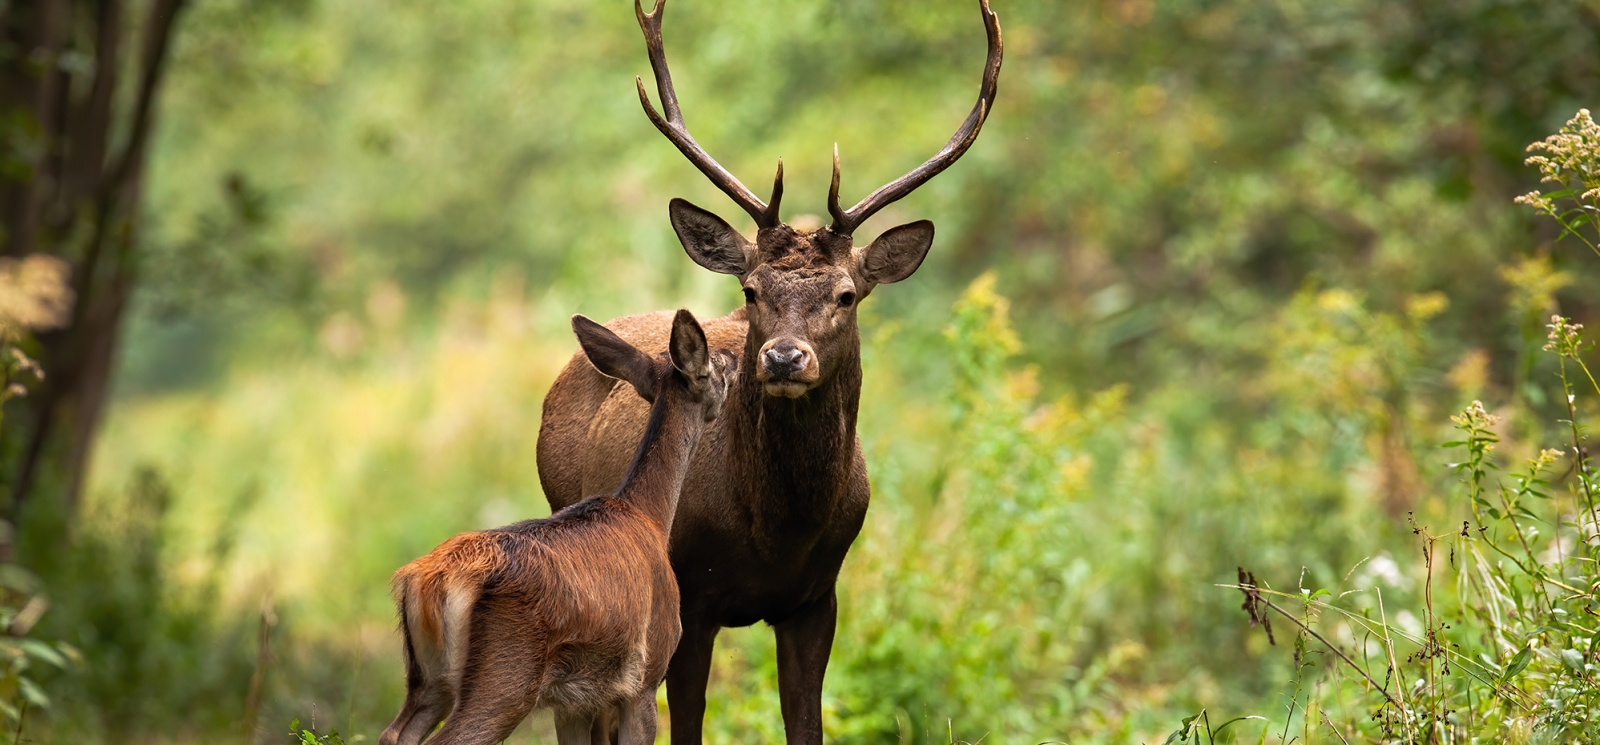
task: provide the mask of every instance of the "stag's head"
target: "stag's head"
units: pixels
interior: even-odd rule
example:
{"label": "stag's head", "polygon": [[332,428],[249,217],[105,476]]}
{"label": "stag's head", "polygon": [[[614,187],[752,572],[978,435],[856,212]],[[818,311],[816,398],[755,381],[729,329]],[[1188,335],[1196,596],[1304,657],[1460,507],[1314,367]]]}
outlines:
{"label": "stag's head", "polygon": [[754,375],[768,395],[796,398],[827,380],[858,351],[856,309],[877,285],[901,281],[917,270],[932,245],[935,227],[926,219],[888,229],[863,248],[855,245],[852,236],[857,228],[880,209],[904,197],[958,160],[975,141],[993,102],[1003,55],[999,22],[985,0],[979,0],[988,41],[988,53],[977,104],[947,144],[930,160],[845,210],[839,203],[840,171],[836,145],[828,204],[833,223],[815,230],[795,229],[778,218],[783,188],[783,167],[780,159],[770,200],[763,202],[699,146],[684,124],[664,55],[661,26],[665,0],[656,0],[653,12],[646,14],[636,0],[636,13],[645,37],[664,116],[652,106],[642,80],[637,80],[640,99],[652,122],[690,161],[755,220],[758,230],[753,242],[715,214],[677,198],[669,204],[672,227],[692,260],[709,270],[738,277],[743,289],[749,326],[747,345],[755,352]]}

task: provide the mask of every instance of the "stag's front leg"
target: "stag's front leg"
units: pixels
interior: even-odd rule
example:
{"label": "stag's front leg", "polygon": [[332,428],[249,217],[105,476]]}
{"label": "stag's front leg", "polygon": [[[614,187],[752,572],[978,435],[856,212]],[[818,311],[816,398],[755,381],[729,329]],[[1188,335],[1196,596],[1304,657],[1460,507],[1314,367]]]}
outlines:
{"label": "stag's front leg", "polygon": [[706,706],[706,692],[716,636],[720,628],[714,624],[684,619],[682,636],[669,664],[666,679],[672,745],[699,745],[702,741],[703,720]]}
{"label": "stag's front leg", "polygon": [[835,592],[831,588],[827,595],[799,614],[775,626],[778,658],[780,698],[787,745],[818,745],[822,744],[821,691],[835,630],[837,609]]}

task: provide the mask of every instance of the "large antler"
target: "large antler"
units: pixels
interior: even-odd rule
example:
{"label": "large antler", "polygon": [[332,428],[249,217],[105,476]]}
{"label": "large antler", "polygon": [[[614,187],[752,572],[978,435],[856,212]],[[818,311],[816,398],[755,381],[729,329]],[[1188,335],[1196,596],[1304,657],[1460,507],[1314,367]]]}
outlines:
{"label": "large antler", "polygon": [[979,0],[987,35],[988,53],[977,103],[962,125],[938,153],[919,167],[875,191],[848,210],[841,209],[839,202],[840,171],[837,144],[834,149],[833,172],[829,196],[829,211],[833,218],[831,229],[836,234],[849,235],[867,219],[886,206],[906,196],[957,161],[975,141],[992,106],[997,90],[997,83],[1003,55],[1001,32],[997,16],[989,7],[988,0]]}
{"label": "large antler", "polygon": [[641,78],[635,77],[641,103],[652,122],[694,165],[753,218],[760,229],[779,225],[778,214],[783,188],[783,166],[780,158],[774,182],[770,205],[761,200],[715,160],[696,142],[684,123],[665,57],[661,29],[662,16],[666,0],[656,0],[652,13],[645,13],[639,0],[635,0],[636,16],[645,37],[659,96],[666,113],[665,118],[652,106]]}

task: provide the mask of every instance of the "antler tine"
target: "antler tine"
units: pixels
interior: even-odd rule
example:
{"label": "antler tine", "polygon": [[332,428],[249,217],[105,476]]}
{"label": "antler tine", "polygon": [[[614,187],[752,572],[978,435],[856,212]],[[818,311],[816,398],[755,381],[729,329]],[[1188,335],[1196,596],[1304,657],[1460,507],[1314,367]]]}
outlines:
{"label": "antler tine", "polygon": [[684,123],[665,57],[661,28],[665,0],[655,0],[652,13],[645,13],[640,0],[635,0],[636,16],[647,43],[648,54],[665,117],[653,107],[641,78],[635,77],[641,103],[652,123],[670,141],[716,186],[730,197],[755,220],[759,229],[778,225],[778,211],[782,193],[782,164],[780,160],[770,206],[761,200],[705,151],[695,140]]}
{"label": "antler tine", "polygon": [[828,207],[830,214],[833,218],[836,231],[842,235],[849,234],[849,231],[838,231],[839,226],[843,226],[849,224],[849,217],[840,206],[838,199],[840,184],[840,162],[838,145],[835,141],[833,149],[833,166],[828,201]]}
{"label": "antler tine", "polygon": [[957,161],[967,151],[978,136],[995,99],[999,74],[1003,58],[1003,44],[997,15],[990,9],[988,0],[979,0],[986,30],[988,51],[978,99],[968,117],[942,149],[925,163],[896,180],[879,188],[848,210],[841,209],[838,202],[839,166],[837,148],[835,144],[833,183],[830,189],[829,209],[834,220],[831,231],[848,236],[867,219],[888,205],[906,196]]}

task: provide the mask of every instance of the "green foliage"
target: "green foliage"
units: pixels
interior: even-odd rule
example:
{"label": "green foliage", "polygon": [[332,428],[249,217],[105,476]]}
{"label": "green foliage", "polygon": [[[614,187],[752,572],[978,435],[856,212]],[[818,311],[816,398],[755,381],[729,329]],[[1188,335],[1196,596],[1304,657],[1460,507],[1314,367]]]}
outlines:
{"label": "green foliage", "polygon": [[[50,641],[29,635],[50,606],[37,577],[12,563],[2,563],[0,567],[0,716],[0,722],[11,728],[21,729],[28,710],[46,713],[53,707],[51,699],[37,681],[40,670],[70,671],[81,666],[84,658],[75,647],[63,641]],[[11,525],[4,524],[5,531],[9,534]]]}
{"label": "green foliage", "polygon": [[55,611],[40,624],[44,633],[73,642],[88,663],[80,671],[51,680],[60,693],[55,719],[58,737],[69,739],[127,737],[156,732],[203,732],[224,729],[237,719],[254,662],[240,616],[218,610],[219,569],[228,559],[236,525],[222,525],[209,551],[195,557],[200,574],[178,581],[168,548],[173,494],[166,479],[152,468],[137,470],[124,492],[115,499],[98,501],[80,520],[65,561],[45,578],[54,591]]}
{"label": "green foliage", "polygon": [[[1594,345],[1583,343],[1581,324],[1552,315],[1543,349],[1556,357],[1565,428],[1531,432],[1530,442],[1553,436],[1565,439],[1562,449],[1541,448],[1519,466],[1497,454],[1510,437],[1503,420],[1475,401],[1450,419],[1460,435],[1441,447],[1465,450],[1465,460],[1451,465],[1465,488],[1464,501],[1434,512],[1434,518],[1461,519],[1460,528],[1436,534],[1409,515],[1422,552],[1424,592],[1418,604],[1387,603],[1379,587],[1280,593],[1258,586],[1254,574],[1238,570],[1251,625],[1263,624],[1271,642],[1270,611],[1295,625],[1296,686],[1282,733],[1287,738],[1313,655],[1328,669],[1309,696],[1301,719],[1303,735],[1324,727],[1340,738],[1426,743],[1509,742],[1590,742],[1600,736],[1600,636],[1594,629],[1600,583],[1600,513],[1595,499],[1600,488],[1580,419],[1577,386],[1588,384],[1582,395],[1600,397],[1600,389],[1582,356]],[[1563,159],[1559,164],[1539,156],[1528,161],[1559,184],[1600,169],[1600,152],[1583,141],[1593,127],[1583,110],[1559,135],[1534,145]],[[1575,234],[1582,208],[1560,214],[1549,200],[1571,198],[1573,191],[1518,197]],[[1560,284],[1526,266],[1509,274],[1517,291]],[[1295,614],[1268,599],[1276,596],[1300,612]],[[1551,468],[1568,459],[1571,468]],[[1412,618],[1404,624],[1396,611]]]}
{"label": "green foliage", "polygon": [[310,728],[302,728],[299,719],[294,719],[290,725],[289,735],[294,745],[347,745],[347,741],[339,735],[338,730],[332,730],[326,734],[320,734],[316,732],[314,726]]}
{"label": "green foliage", "polygon": [[[1563,324],[1551,354],[1538,354],[1551,315],[1595,325],[1600,279],[1586,253],[1554,251],[1559,233],[1508,202],[1534,186],[1521,146],[1552,131],[1600,85],[1600,20],[1586,4],[1493,0],[1394,2],[996,2],[1009,54],[994,115],[967,158],[868,227],[933,216],[941,237],[916,278],[877,290],[862,309],[865,377],[860,427],[875,503],[841,578],[841,624],[824,694],[829,741],[1324,742],[1425,731],[1430,713],[1460,711],[1512,742],[1586,704],[1581,601],[1551,582],[1584,590],[1571,456],[1530,471],[1524,463],[1599,414]],[[684,306],[713,315],[737,304],[737,285],[685,261],[663,215],[666,198],[680,195],[745,223],[643,118],[631,85],[648,67],[628,3],[486,0],[434,3],[221,0],[194,4],[174,48],[142,233],[148,263],[81,520],[57,568],[38,567],[56,605],[36,633],[83,649],[82,670],[31,669],[56,706],[27,733],[43,742],[236,740],[257,679],[261,722],[313,710],[350,712],[345,731],[376,733],[398,709],[402,680],[387,581],[393,569],[456,532],[544,514],[532,453],[542,394],[573,348],[565,320]],[[665,33],[687,119],[710,152],[753,185],[784,155],[792,216],[822,210],[832,141],[841,143],[847,200],[912,168],[944,142],[966,111],[983,49],[974,2],[672,0]],[[778,741],[775,655],[767,629],[729,630],[718,640],[707,741]],[[1215,589],[1243,566],[1296,585],[1273,600],[1283,656],[1241,620],[1236,597]],[[1388,705],[1309,631],[1360,657],[1382,686],[1389,665],[1409,683]],[[1571,180],[1543,195],[1569,223],[1581,216]],[[1431,443],[1461,440],[1465,494]],[[1444,423],[1474,400],[1489,402],[1458,436]],[[1535,713],[1480,693],[1515,688]],[[279,619],[258,637],[263,596]],[[1268,717],[1220,724],[1215,711]]]}

